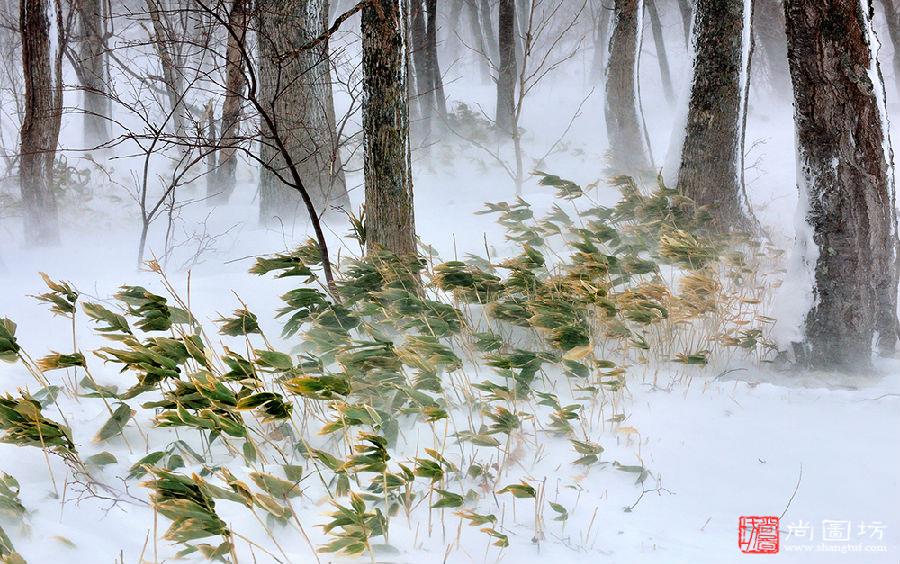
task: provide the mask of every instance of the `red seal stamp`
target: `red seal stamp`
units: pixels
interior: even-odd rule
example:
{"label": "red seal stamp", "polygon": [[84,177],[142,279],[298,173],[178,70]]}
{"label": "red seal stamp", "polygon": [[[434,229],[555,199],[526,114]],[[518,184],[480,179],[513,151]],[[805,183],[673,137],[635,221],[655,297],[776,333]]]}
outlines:
{"label": "red seal stamp", "polygon": [[779,517],[773,516],[740,516],[739,521],[739,531],[738,544],[741,552],[748,554],[775,554],[779,552]]}

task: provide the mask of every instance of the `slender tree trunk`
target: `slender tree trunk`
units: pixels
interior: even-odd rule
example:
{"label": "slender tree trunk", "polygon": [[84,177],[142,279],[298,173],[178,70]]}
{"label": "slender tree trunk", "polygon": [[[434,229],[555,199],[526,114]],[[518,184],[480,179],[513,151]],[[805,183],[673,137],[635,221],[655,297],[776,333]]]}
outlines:
{"label": "slender tree trunk", "polygon": [[422,0],[411,0],[410,4],[411,22],[411,34],[410,57],[412,58],[414,74],[414,100],[418,108],[417,120],[414,124],[414,130],[418,137],[426,140],[430,138],[432,118],[434,112],[433,93],[433,86],[431,81],[425,8]]}
{"label": "slender tree trunk", "polygon": [[363,107],[366,245],[368,253],[379,248],[401,255],[416,255],[412,178],[409,164],[408,111],[404,71],[404,48],[399,0],[375,0],[362,10],[363,81],[364,95]]}
{"label": "slender tree trunk", "polygon": [[812,233],[804,258],[815,266],[814,303],[805,320],[806,360],[812,367],[853,371],[870,364],[873,336],[877,331],[882,352],[892,352],[897,336],[896,222],[892,151],[888,135],[883,81],[876,56],[877,42],[872,24],[873,7],[870,0],[785,0],[789,65],[793,84],[801,207]]}
{"label": "slender tree trunk", "polygon": [[753,32],[761,57],[756,57],[753,66],[753,80],[757,87],[763,86],[768,88],[770,92],[779,97],[789,97],[791,93],[790,75],[787,63],[784,11],[781,0],[755,0],[753,19]]}
{"label": "slender tree trunk", "polygon": [[649,173],[652,168],[648,155],[648,150],[643,139],[641,120],[638,107],[638,53],[640,42],[641,28],[642,0],[615,0],[614,29],[610,45],[610,56],[607,70],[606,93],[606,107],[605,111],[612,169],[615,173],[637,175]]}
{"label": "slender tree trunk", "polygon": [[677,0],[682,21],[682,25],[685,45],[685,49],[689,48],[689,44],[691,33],[692,9],[692,0]]}
{"label": "slender tree trunk", "polygon": [[591,82],[596,83],[603,78],[606,65],[606,58],[609,47],[609,29],[611,16],[613,12],[611,8],[605,6],[603,2],[599,1],[598,12],[594,19],[594,26],[592,34],[593,38],[593,57],[591,73]]}
{"label": "slender tree trunk", "polygon": [[[514,0],[516,8],[515,42],[516,54],[516,58],[517,64],[522,64],[525,58],[524,54],[525,46],[525,37],[527,33],[527,29],[529,18],[529,14],[532,8],[532,0]],[[518,74],[520,69],[516,69]]]}
{"label": "slender tree trunk", "polygon": [[242,52],[246,49],[245,42],[249,16],[247,0],[234,0],[229,13],[228,26],[234,32],[228,34],[226,53],[225,97],[223,103],[220,127],[218,167],[214,175],[215,181],[209,185],[212,191],[208,196],[210,204],[227,203],[235,188],[237,163],[236,150],[240,140],[239,135],[241,119],[241,108],[247,86]]}
{"label": "slender tree trunk", "polygon": [[894,76],[894,81],[898,95],[900,95],[900,12],[897,11],[897,5],[895,0],[883,0],[883,8],[889,36],[893,47],[892,68]]}
{"label": "slender tree trunk", "polygon": [[508,136],[512,133],[515,120],[515,87],[517,75],[516,49],[515,45],[516,27],[516,9],[515,0],[500,0],[499,9],[499,69],[497,86],[496,125],[499,131]]}
{"label": "slender tree trunk", "polygon": [[257,4],[259,29],[256,35],[260,50],[259,81],[259,99],[272,117],[275,130],[264,124],[262,133],[261,158],[264,164],[260,174],[260,223],[269,223],[278,218],[288,222],[307,215],[308,210],[295,190],[281,181],[279,177],[288,178],[287,165],[273,138],[278,137],[290,153],[315,208],[321,216],[331,207],[349,204],[337,137],[327,41],[304,51],[296,50],[317,37],[327,26],[327,3],[323,0],[263,0]]}
{"label": "slender tree trunk", "polygon": [[497,39],[494,30],[492,15],[491,4],[490,0],[480,0],[480,13],[482,33],[484,34],[484,40],[488,50],[487,54],[491,60],[491,65],[494,69],[498,68],[498,62],[499,56]]}
{"label": "slender tree trunk", "polygon": [[743,25],[751,20],[745,15],[745,0],[697,0],[693,30],[695,50],[685,137],[681,152],[681,161],[678,178],[678,188],[698,204],[709,207],[713,222],[712,227],[721,230],[750,228],[751,224],[745,209],[742,181],[743,171],[743,143],[744,117],[747,110],[746,97],[750,63],[750,30]]}
{"label": "slender tree trunk", "polygon": [[[452,0],[448,21],[448,27],[449,31],[444,35],[448,39],[461,32],[462,23],[461,25],[464,4],[463,0]],[[455,47],[451,54],[455,58],[458,54]],[[449,41],[449,43],[456,45],[456,41]]]}
{"label": "slender tree trunk", "polygon": [[646,5],[648,13],[650,17],[651,27],[653,37],[660,70],[661,81],[666,99],[671,105],[674,101],[674,94],[671,76],[659,14],[656,5],[656,0],[646,0]]}
{"label": "slender tree trunk", "polygon": [[437,0],[426,0],[427,10],[427,45],[428,67],[431,87],[435,111],[442,120],[446,119],[447,115],[446,98],[441,71],[437,41],[438,36],[437,21],[438,10],[437,5]]}
{"label": "slender tree trunk", "polygon": [[490,79],[490,58],[481,29],[478,7],[475,0],[462,0],[465,4],[467,18],[469,25],[472,44],[471,47],[475,53],[481,76],[482,82],[487,83]]}
{"label": "slender tree trunk", "polygon": [[180,138],[186,138],[184,107],[184,81],[181,71],[183,67],[177,59],[175,51],[175,40],[166,14],[162,12],[155,0],[146,0],[147,9],[153,26],[153,35],[152,39],[163,70],[163,77],[169,102],[169,108],[172,113],[172,121],[175,133]]}
{"label": "slender tree trunk", "polygon": [[60,64],[56,64],[56,74],[52,70],[51,59],[50,23],[47,12],[49,8],[46,0],[21,0],[20,5],[19,21],[22,38],[22,57],[25,89],[24,98],[24,117],[21,128],[20,185],[23,205],[25,236],[28,245],[35,246],[59,243],[58,209],[53,189],[53,171],[58,139],[61,111]]}
{"label": "slender tree trunk", "polygon": [[82,81],[83,94],[84,122],[83,138],[85,146],[91,148],[109,141],[108,123],[110,116],[110,107],[107,86],[108,81],[106,59],[107,46],[103,22],[103,3],[99,0],[77,0],[76,4],[80,23],[79,76]]}
{"label": "slender tree trunk", "polygon": [[[217,168],[219,163],[217,157],[217,152],[210,149],[206,158],[207,170],[206,175],[207,193],[215,195],[218,189]],[[218,138],[217,134],[214,107],[211,100],[205,109],[204,116],[206,124],[206,128],[205,135],[208,147],[214,147],[217,142]],[[212,199],[218,199],[214,195]]]}

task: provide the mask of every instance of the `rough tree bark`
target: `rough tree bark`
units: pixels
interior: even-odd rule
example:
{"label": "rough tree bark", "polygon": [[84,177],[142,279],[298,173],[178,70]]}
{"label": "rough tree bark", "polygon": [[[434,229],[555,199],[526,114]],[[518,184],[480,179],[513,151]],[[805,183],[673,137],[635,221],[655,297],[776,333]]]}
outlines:
{"label": "rough tree bark", "polygon": [[416,255],[416,250],[412,179],[408,157],[408,109],[405,85],[402,27],[399,0],[375,0],[362,9],[363,82],[364,94],[363,107],[366,247],[368,252],[381,248],[399,255]]}
{"label": "rough tree bark", "polygon": [[103,3],[99,0],[77,0],[76,7],[78,12],[80,27],[78,73],[83,91],[84,120],[83,139],[86,147],[94,147],[109,141],[109,130],[110,106],[107,88],[108,80],[106,58],[107,45],[103,21]]}
{"label": "rough tree bark", "polygon": [[884,86],[876,55],[877,44],[871,22],[873,11],[871,0],[785,0],[788,56],[793,87],[798,155],[798,180],[802,206],[807,206],[805,219],[812,231],[811,248],[805,250],[808,261],[815,255],[815,302],[805,321],[805,359],[812,367],[853,371],[870,365],[873,336],[877,331],[882,352],[892,352],[897,336],[897,292],[896,263],[897,233],[892,154],[885,117]]}
{"label": "rough tree bark", "polygon": [[58,141],[62,102],[58,58],[55,70],[51,65],[50,23],[47,12],[49,8],[46,0],[20,0],[19,21],[22,38],[22,59],[25,89],[24,96],[24,117],[21,128],[20,186],[23,205],[25,238],[28,245],[37,246],[59,243],[58,211],[53,189],[53,170]]}
{"label": "rough tree bark", "polygon": [[208,201],[211,205],[227,203],[235,188],[237,159],[236,155],[241,119],[241,108],[247,84],[245,73],[242,62],[249,17],[248,0],[233,0],[228,19],[228,28],[234,32],[228,34],[226,53],[225,95],[219,129],[220,135],[218,142],[219,149],[218,166],[214,175],[215,181],[208,186],[213,191],[208,194]]}
{"label": "rough tree bark", "polygon": [[258,17],[257,39],[260,53],[258,99],[273,118],[274,132],[267,124],[263,124],[260,157],[264,164],[260,174],[260,223],[270,223],[278,219],[288,222],[307,215],[307,210],[296,190],[282,182],[279,176],[287,178],[287,166],[282,153],[273,140],[276,135],[290,153],[316,210],[322,215],[332,206],[345,206],[349,203],[337,136],[327,41],[301,51],[297,50],[317,37],[326,29],[328,8],[326,0],[263,0],[257,3]]}
{"label": "rough tree bark", "polygon": [[498,131],[508,136],[512,133],[515,121],[515,88],[517,76],[516,39],[516,5],[515,0],[500,0],[499,7],[499,68],[497,84],[496,124]]}
{"label": "rough tree bark", "polygon": [[615,173],[638,175],[649,173],[652,167],[642,133],[641,120],[638,109],[638,97],[637,70],[641,28],[642,0],[615,0],[614,28],[610,44],[610,56],[607,69],[605,114],[611,161],[611,167]]}
{"label": "rough tree bark", "polygon": [[647,11],[650,17],[651,29],[653,37],[658,61],[660,69],[660,75],[664,93],[667,101],[672,104],[675,98],[672,83],[671,75],[659,13],[656,4],[656,0],[646,0]]}
{"label": "rough tree bark", "polygon": [[678,182],[679,189],[699,205],[708,206],[712,219],[711,228],[724,231],[734,228],[742,231],[752,226],[743,201],[743,134],[750,61],[750,32],[743,24],[750,19],[745,15],[745,0],[697,0],[693,30],[694,53],[693,72],[684,142],[682,146]]}

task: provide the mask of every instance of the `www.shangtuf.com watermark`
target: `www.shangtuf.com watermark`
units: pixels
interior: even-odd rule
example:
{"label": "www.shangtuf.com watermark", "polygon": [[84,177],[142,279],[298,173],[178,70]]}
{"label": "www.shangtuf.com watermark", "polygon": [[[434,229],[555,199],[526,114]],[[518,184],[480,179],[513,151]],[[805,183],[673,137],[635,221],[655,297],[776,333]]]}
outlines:
{"label": "www.shangtuf.com watermark", "polygon": [[782,530],[780,518],[775,516],[740,516],[739,521],[738,546],[741,552],[747,554],[775,554],[782,550],[786,552],[833,552],[837,553],[878,552],[887,552],[887,545],[883,543],[886,526],[882,521],[859,521],[824,519],[814,525],[811,521],[798,520],[788,523]]}

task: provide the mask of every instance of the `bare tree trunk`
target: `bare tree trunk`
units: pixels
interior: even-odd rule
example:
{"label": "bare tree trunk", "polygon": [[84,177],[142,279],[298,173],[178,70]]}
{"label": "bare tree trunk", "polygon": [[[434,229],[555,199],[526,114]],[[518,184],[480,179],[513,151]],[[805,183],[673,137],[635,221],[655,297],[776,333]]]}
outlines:
{"label": "bare tree trunk", "polygon": [[437,37],[437,17],[438,13],[437,8],[437,0],[426,0],[427,10],[427,54],[429,63],[428,67],[434,105],[434,109],[442,120],[446,120],[447,114],[446,99],[438,54]]}
{"label": "bare tree trunk", "polygon": [[591,82],[595,83],[601,80],[603,77],[606,65],[606,58],[609,47],[609,29],[611,16],[613,12],[612,9],[605,6],[602,0],[597,0],[596,12],[593,16],[593,28],[592,32],[593,42],[593,57],[591,71]]}
{"label": "bare tree trunk", "polygon": [[888,32],[893,48],[892,68],[896,87],[899,96],[900,94],[900,12],[897,11],[897,7],[894,0],[883,0],[883,8],[887,25]]}
{"label": "bare tree trunk", "polygon": [[766,86],[772,93],[779,97],[789,97],[791,93],[790,75],[787,63],[784,12],[781,0],[756,0],[753,17],[753,33],[762,58],[757,57],[753,65],[753,80],[756,85]]}
{"label": "bare tree trunk", "polygon": [[462,0],[465,4],[470,31],[471,39],[473,43],[471,47],[475,53],[477,59],[482,81],[486,83],[490,80],[490,58],[481,29],[476,0]]}
{"label": "bare tree trunk", "polygon": [[280,179],[288,177],[288,166],[281,151],[273,139],[277,136],[289,152],[316,210],[323,215],[331,206],[347,206],[349,202],[337,136],[327,41],[311,49],[297,50],[317,37],[327,26],[327,3],[323,0],[263,0],[257,4],[259,26],[257,36],[260,53],[259,76],[259,100],[272,117],[273,132],[268,123],[263,126],[260,158],[265,163],[260,174],[260,223],[269,223],[278,218],[286,222],[306,216],[308,210],[296,191]]}
{"label": "bare tree trunk", "polygon": [[[449,23],[448,27],[449,31],[444,35],[448,39],[456,34],[461,32],[461,23],[464,4],[463,0],[452,0],[448,22]],[[456,48],[459,45],[454,41],[449,41],[455,46],[451,53],[451,57],[455,59],[458,55]]]}
{"label": "bare tree trunk", "polygon": [[[207,192],[208,195],[214,195],[212,199],[216,199],[218,181],[217,176],[217,167],[218,165],[217,152],[210,149],[206,158],[207,168],[206,174]],[[210,101],[207,105],[205,112],[206,132],[205,131],[206,142],[209,147],[214,147],[218,139],[216,128],[215,116],[213,103]]]}
{"label": "bare tree trunk", "polygon": [[682,21],[683,32],[684,36],[685,48],[689,48],[689,44],[691,33],[692,9],[692,0],[677,0]]}
{"label": "bare tree trunk", "polygon": [[20,5],[19,23],[22,36],[22,57],[25,87],[24,102],[24,117],[21,128],[20,184],[23,205],[25,236],[28,245],[35,246],[59,243],[58,209],[53,189],[53,171],[58,139],[61,110],[61,93],[58,58],[54,74],[51,63],[50,25],[46,0],[21,0]]}
{"label": "bare tree trunk", "polygon": [[412,179],[409,164],[408,111],[404,71],[404,50],[399,0],[375,0],[362,10],[363,79],[364,95],[363,107],[365,199],[365,223],[367,252],[382,249],[401,255],[416,255],[416,247]]}
{"label": "bare tree trunk", "polygon": [[186,138],[184,107],[184,82],[181,70],[183,68],[175,53],[175,41],[174,34],[167,16],[159,7],[156,0],[146,0],[149,15],[152,21],[154,37],[152,38],[163,70],[163,77],[169,102],[175,134],[180,138]]}
{"label": "bare tree trunk", "polygon": [[494,69],[498,68],[498,62],[499,56],[497,39],[494,33],[491,5],[490,0],[481,0],[479,13],[481,21],[482,32],[484,35],[484,41],[488,49],[486,55],[490,57],[491,65]]}
{"label": "bare tree trunk", "polygon": [[418,108],[418,119],[414,123],[414,132],[421,138],[426,140],[430,138],[432,118],[434,106],[433,101],[433,91],[429,68],[430,64],[428,55],[426,18],[423,0],[411,0],[410,4],[411,24],[411,35],[410,56],[413,62],[414,78],[414,101]]}
{"label": "bare tree trunk", "polygon": [[227,203],[234,190],[236,181],[236,146],[240,142],[239,135],[241,119],[241,107],[247,85],[242,60],[242,53],[245,49],[246,35],[249,17],[247,0],[234,0],[229,14],[228,26],[234,33],[229,33],[226,51],[226,68],[225,91],[220,127],[218,167],[213,177],[215,181],[209,185],[213,192],[207,194],[210,204]]}
{"label": "bare tree trunk", "polygon": [[652,168],[642,133],[642,127],[638,107],[638,57],[641,29],[642,0],[615,0],[615,24],[610,46],[610,55],[607,71],[605,112],[612,170],[617,173],[636,175],[649,173]]}
{"label": "bare tree trunk", "polygon": [[515,100],[515,87],[517,75],[516,48],[515,44],[516,28],[516,9],[515,0],[500,0],[499,11],[499,69],[497,85],[496,124],[499,131],[506,135],[510,135],[514,126]]}
{"label": "bare tree trunk", "polygon": [[695,50],[686,128],[678,179],[678,188],[698,204],[709,207],[715,229],[748,229],[751,225],[743,200],[743,131],[750,60],[750,32],[743,24],[750,21],[746,14],[744,0],[697,0],[693,30]]}
{"label": "bare tree trunk", "polygon": [[110,108],[107,85],[108,81],[106,59],[107,46],[103,22],[103,6],[101,0],[77,0],[76,4],[80,22],[79,77],[82,81],[84,114],[84,123],[83,138],[86,147],[94,147],[106,142],[110,139],[108,124],[110,116]]}
{"label": "bare tree trunk", "polygon": [[674,101],[674,94],[671,76],[659,14],[656,5],[656,0],[646,0],[646,5],[649,16],[650,16],[651,26],[657,57],[660,69],[660,74],[663,88],[666,99],[671,105]]}
{"label": "bare tree trunk", "polygon": [[892,352],[897,336],[897,291],[896,264],[897,231],[893,174],[893,155],[888,135],[883,81],[876,56],[877,42],[872,24],[873,7],[870,0],[785,0],[788,56],[793,86],[799,162],[798,181],[805,218],[813,233],[805,257],[815,266],[815,302],[805,321],[807,363],[818,368],[856,371],[870,365],[873,336],[877,331],[882,352]]}
{"label": "bare tree trunk", "polygon": [[[521,64],[525,59],[524,50],[525,52],[525,37],[527,33],[527,29],[529,16],[532,6],[532,0],[514,0],[516,8],[515,44],[517,64]],[[518,74],[520,69],[516,69]]]}

